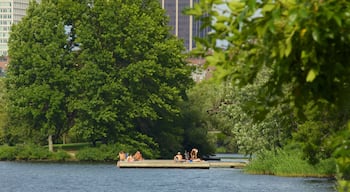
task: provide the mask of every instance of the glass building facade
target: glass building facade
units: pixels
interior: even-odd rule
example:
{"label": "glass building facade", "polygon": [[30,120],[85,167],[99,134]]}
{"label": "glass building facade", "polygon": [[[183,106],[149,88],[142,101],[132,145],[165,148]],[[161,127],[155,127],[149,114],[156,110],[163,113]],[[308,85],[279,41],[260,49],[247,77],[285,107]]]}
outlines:
{"label": "glass building facade", "polygon": [[26,13],[26,10],[29,5],[29,0],[0,0],[0,56],[5,56],[5,58],[8,54],[8,47],[7,45],[10,32],[12,24],[19,22]]}
{"label": "glass building facade", "polygon": [[171,32],[179,38],[183,40],[185,46],[188,51],[192,50],[195,46],[194,38],[199,37],[203,38],[208,34],[210,30],[209,28],[201,29],[201,21],[194,20],[192,16],[185,15],[182,13],[185,8],[193,7],[194,3],[198,3],[200,0],[160,0],[162,8],[166,10],[166,12],[170,19],[169,24],[172,28]]}

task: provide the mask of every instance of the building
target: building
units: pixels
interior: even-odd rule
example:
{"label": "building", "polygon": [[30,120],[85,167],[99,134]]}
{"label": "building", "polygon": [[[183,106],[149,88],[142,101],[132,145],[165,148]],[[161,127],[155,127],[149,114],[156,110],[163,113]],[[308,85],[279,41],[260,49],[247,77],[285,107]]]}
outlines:
{"label": "building", "polygon": [[160,0],[161,6],[164,10],[165,9],[170,19],[169,24],[172,28],[172,33],[184,41],[184,44],[187,50],[190,51],[195,47],[195,42],[193,38],[198,37],[202,38],[206,36],[211,29],[208,28],[201,30],[201,21],[196,20],[191,16],[185,15],[182,13],[185,8],[191,8],[194,4],[199,2],[199,0]]}
{"label": "building", "polygon": [[193,66],[194,68],[191,75],[192,79],[196,82],[200,82],[204,80],[207,80],[213,77],[213,74],[216,69],[214,66],[204,66],[206,61],[204,58],[188,58],[187,61],[188,65]]}
{"label": "building", "polygon": [[0,58],[0,72],[5,70],[7,66],[8,62],[8,45],[7,45],[9,37],[12,24],[15,24],[19,22],[26,13],[26,10],[29,5],[29,0],[0,0]]}

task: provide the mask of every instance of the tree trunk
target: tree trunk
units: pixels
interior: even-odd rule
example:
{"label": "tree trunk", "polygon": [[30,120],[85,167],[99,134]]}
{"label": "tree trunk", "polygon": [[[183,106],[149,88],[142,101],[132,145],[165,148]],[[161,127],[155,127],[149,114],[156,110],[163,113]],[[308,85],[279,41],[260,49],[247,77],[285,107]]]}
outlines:
{"label": "tree trunk", "polygon": [[49,135],[48,138],[49,151],[52,152],[53,152],[53,146],[52,135]]}

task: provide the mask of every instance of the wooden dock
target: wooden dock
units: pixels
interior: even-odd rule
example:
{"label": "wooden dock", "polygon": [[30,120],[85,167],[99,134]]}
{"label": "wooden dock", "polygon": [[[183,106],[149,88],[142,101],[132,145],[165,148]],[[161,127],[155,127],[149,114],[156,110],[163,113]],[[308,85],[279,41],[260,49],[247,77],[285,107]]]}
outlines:
{"label": "wooden dock", "polygon": [[173,160],[144,160],[140,161],[135,161],[131,162],[123,161],[118,161],[116,165],[120,168],[174,168],[195,169],[199,169],[220,168],[243,168],[246,164],[247,163],[241,162],[227,162],[215,161],[209,162],[211,161],[191,162],[187,161],[183,162],[177,162]]}

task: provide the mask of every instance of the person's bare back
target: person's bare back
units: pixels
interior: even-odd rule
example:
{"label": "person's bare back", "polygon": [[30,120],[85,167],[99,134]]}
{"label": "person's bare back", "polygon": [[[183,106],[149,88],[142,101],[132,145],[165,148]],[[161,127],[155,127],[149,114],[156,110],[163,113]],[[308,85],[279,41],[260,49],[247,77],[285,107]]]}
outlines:
{"label": "person's bare back", "polygon": [[183,158],[180,152],[179,152],[174,156],[174,160],[177,161],[182,161]]}
{"label": "person's bare back", "polygon": [[143,158],[142,155],[140,151],[137,151],[134,155],[133,157],[135,161],[139,161],[144,159]]}

